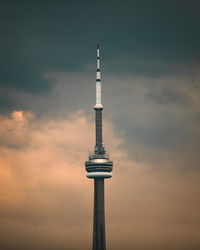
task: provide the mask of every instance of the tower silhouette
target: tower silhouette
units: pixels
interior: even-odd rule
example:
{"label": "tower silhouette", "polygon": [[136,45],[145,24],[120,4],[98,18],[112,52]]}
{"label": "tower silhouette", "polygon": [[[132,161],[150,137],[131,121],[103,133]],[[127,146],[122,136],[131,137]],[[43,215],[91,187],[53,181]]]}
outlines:
{"label": "tower silhouette", "polygon": [[102,137],[102,116],[103,106],[101,103],[101,81],[100,64],[99,43],[97,43],[97,61],[96,84],[96,103],[94,107],[95,112],[96,134],[96,143],[94,149],[94,154],[89,156],[89,160],[85,162],[86,171],[88,172],[86,176],[90,178],[94,179],[94,206],[93,229],[93,245],[92,250],[106,250],[106,245],[105,222],[105,218],[104,195],[104,179],[113,177],[111,172],[113,167],[113,162],[109,160],[109,158],[105,150]]}

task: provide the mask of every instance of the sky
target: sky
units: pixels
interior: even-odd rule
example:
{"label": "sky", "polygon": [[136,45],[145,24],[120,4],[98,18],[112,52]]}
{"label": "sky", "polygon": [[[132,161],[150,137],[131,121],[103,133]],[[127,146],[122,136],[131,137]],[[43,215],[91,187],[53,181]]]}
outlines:
{"label": "sky", "polygon": [[165,1],[153,0],[61,1],[20,1],[2,0],[0,4],[0,240],[0,250],[81,250],[91,249],[93,210],[93,181],[87,179],[84,164],[94,147],[95,141],[94,114],[93,107],[95,103],[96,44],[100,42],[102,82],[103,122],[103,138],[106,149],[114,163],[113,178],[106,181],[105,197],[107,250],[200,250],[200,166],[200,32],[200,2],[193,0],[172,0]]}

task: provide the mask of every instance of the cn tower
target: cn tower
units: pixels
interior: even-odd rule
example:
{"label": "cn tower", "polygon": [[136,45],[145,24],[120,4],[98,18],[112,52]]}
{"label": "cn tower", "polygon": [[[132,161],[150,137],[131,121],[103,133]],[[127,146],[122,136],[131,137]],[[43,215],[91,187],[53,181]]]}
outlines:
{"label": "cn tower", "polygon": [[94,148],[94,154],[89,156],[89,160],[85,162],[86,171],[88,172],[86,176],[90,178],[94,179],[94,206],[93,229],[93,243],[92,250],[106,250],[106,246],[105,223],[105,218],[104,195],[104,179],[113,177],[111,172],[113,167],[113,162],[109,158],[105,150],[102,137],[102,116],[103,106],[101,102],[101,83],[100,62],[99,43],[97,43],[97,61],[96,84],[96,103],[94,107],[95,112],[96,134],[96,144]]}

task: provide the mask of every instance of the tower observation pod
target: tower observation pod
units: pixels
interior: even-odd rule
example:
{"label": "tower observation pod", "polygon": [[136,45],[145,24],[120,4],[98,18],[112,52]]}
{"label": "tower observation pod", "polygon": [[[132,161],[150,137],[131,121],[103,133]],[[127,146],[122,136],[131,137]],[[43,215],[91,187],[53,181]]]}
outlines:
{"label": "tower observation pod", "polygon": [[100,62],[100,58],[99,43],[97,43],[97,61],[96,84],[96,103],[94,107],[95,113],[96,137],[96,143],[94,149],[94,154],[89,156],[89,160],[85,162],[85,165],[87,173],[86,176],[89,178],[94,179],[94,205],[93,238],[93,246],[92,250],[106,250],[105,224],[105,219],[104,196],[104,178],[112,178],[112,173],[113,163],[109,158],[105,150],[102,137],[102,116],[103,106],[101,102],[101,81]]}

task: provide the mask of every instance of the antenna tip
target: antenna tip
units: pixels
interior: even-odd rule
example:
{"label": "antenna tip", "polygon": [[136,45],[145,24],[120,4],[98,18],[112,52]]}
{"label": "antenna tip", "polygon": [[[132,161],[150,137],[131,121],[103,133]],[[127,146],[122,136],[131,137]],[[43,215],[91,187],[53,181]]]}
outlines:
{"label": "antenna tip", "polygon": [[99,49],[99,40],[97,43],[97,49]]}

